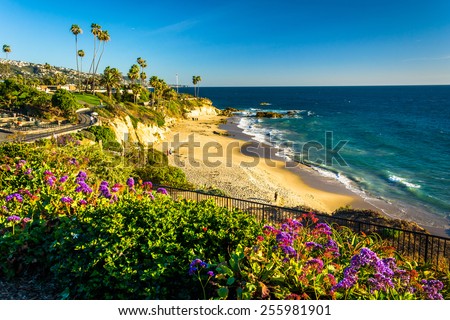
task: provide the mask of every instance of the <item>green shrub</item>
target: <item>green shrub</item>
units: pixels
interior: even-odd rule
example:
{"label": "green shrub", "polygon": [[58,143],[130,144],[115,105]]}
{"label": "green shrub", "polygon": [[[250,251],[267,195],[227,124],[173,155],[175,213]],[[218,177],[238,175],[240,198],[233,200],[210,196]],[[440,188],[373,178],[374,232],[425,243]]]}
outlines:
{"label": "green shrub", "polygon": [[67,118],[72,121],[76,121],[76,116],[75,111],[82,106],[77,102],[75,97],[72,93],[68,91],[63,89],[58,89],[53,95],[51,100],[52,106],[57,108],[61,110],[63,116]]}
{"label": "green shrub", "polygon": [[96,139],[96,141],[98,141],[102,140],[103,143],[111,142],[116,141],[116,137],[114,132],[111,128],[104,126],[93,126],[86,129],[89,132],[93,133]]}
{"label": "green shrub", "polygon": [[158,185],[172,186],[172,187],[192,189],[192,185],[188,182],[184,173],[180,168],[171,166],[158,165],[148,166],[134,170],[134,175],[144,180],[151,181]]}

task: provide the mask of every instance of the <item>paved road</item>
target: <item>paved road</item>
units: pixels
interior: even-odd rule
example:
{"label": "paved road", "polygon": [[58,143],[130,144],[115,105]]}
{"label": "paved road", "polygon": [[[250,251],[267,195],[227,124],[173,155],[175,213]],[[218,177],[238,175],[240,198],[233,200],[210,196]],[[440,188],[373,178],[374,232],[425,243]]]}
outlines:
{"label": "paved road", "polygon": [[[57,129],[52,131],[41,133],[31,134],[33,133],[27,134],[13,141],[30,142],[40,139],[62,134],[69,132],[80,130],[92,126],[90,119],[90,115],[91,111],[85,111],[77,113],[78,120],[77,124],[69,127],[65,127],[61,129]],[[0,133],[0,142],[4,141],[8,141],[8,134]]]}

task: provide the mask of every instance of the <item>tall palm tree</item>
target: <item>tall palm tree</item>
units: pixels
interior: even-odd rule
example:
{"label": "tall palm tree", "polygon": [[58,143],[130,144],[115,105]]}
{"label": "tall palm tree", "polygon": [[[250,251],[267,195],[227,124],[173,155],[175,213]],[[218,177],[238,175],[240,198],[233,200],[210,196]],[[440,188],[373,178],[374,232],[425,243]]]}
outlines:
{"label": "tall palm tree", "polygon": [[101,31],[101,26],[97,24],[93,23],[91,25],[91,32],[93,36],[94,41],[93,46],[94,50],[93,51],[93,57],[89,71],[92,75],[92,89],[94,92],[95,88],[95,75],[94,73],[96,64],[95,64],[97,52],[98,52],[97,43],[98,38]]}
{"label": "tall palm tree", "polygon": [[109,97],[111,98],[113,88],[117,89],[120,86],[123,79],[122,75],[118,69],[116,68],[110,68],[108,65],[105,69],[100,81],[103,86],[105,86],[106,89]]}
{"label": "tall palm tree", "polygon": [[[84,51],[82,50],[78,50],[77,55],[79,58],[80,56],[80,67],[79,80],[79,84],[80,82],[81,75],[83,68],[83,58],[85,55]],[[81,86],[80,87],[79,85],[78,90],[80,90]]]}
{"label": "tall palm tree", "polygon": [[143,85],[143,81],[145,84],[146,74],[144,72],[144,68],[148,67],[147,66],[147,61],[140,57],[138,59],[137,57],[137,62],[139,65],[141,69],[140,71],[141,73],[140,80],[141,78],[141,85]]}
{"label": "tall palm tree", "polygon": [[197,84],[201,81],[201,77],[199,76],[193,76],[192,79],[192,81],[194,85],[194,96],[197,97],[199,93],[199,87],[197,87]]}
{"label": "tall palm tree", "polygon": [[[8,45],[4,44],[3,47],[3,52],[5,53],[6,59],[7,61],[8,59],[8,55],[11,51],[11,47]],[[10,65],[8,62],[7,67],[7,72],[6,70],[8,77],[9,75],[10,69]]]}
{"label": "tall palm tree", "polygon": [[83,32],[81,28],[76,24],[72,24],[70,30],[75,37],[75,41],[76,49],[75,51],[76,55],[76,63],[78,78],[78,89],[80,86],[80,77],[78,59],[78,35],[83,33],[81,32]]}
{"label": "tall palm tree", "polygon": [[106,42],[110,41],[110,36],[107,30],[100,30],[98,35],[99,45],[102,44],[102,50],[99,57],[95,68],[94,75],[97,73],[98,67],[104,52],[105,44]]}

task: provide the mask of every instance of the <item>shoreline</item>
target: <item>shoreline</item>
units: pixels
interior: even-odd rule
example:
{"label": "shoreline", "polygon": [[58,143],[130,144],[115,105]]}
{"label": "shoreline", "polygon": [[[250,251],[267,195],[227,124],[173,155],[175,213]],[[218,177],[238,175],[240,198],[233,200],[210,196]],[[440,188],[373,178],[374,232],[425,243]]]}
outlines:
{"label": "shoreline", "polygon": [[[178,167],[183,170],[189,182],[204,188],[217,188],[224,191],[229,196],[283,206],[296,207],[306,207],[319,212],[331,213],[339,208],[346,207],[353,209],[370,210],[378,212],[391,219],[399,219],[415,222],[431,233],[440,236],[448,237],[444,224],[440,227],[426,226],[413,219],[406,219],[393,215],[387,214],[380,206],[371,204],[361,195],[354,192],[338,181],[329,177],[322,176],[312,168],[306,165],[298,163],[286,163],[283,158],[276,156],[274,149],[260,144],[249,136],[243,133],[235,121],[239,117],[211,116],[199,116],[198,121],[188,120],[182,120],[174,124],[166,137],[165,142],[157,143],[154,147],[164,152],[170,147],[174,152],[169,158],[169,164]],[[387,204],[384,200],[380,200],[381,204]],[[278,196],[275,202],[275,192]]]}

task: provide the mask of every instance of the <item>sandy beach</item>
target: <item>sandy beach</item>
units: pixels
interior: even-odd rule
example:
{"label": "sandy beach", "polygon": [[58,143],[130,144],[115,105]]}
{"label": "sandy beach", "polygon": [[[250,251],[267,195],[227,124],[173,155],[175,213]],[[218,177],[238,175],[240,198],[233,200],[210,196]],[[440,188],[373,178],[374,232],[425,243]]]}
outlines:
{"label": "sandy beach", "polygon": [[220,129],[219,124],[228,118],[215,116],[201,116],[196,120],[181,120],[173,126],[164,143],[155,146],[166,153],[170,147],[169,163],[182,169],[185,173],[189,181],[200,187],[207,188],[218,188],[222,190],[228,195],[233,197],[292,207],[307,207],[317,211],[330,213],[341,207],[347,206],[370,209],[374,209],[361,198],[343,186],[325,180],[317,176],[311,168],[301,165],[287,169],[284,161],[264,158],[259,155],[262,149],[253,142],[237,132],[232,132],[231,127],[225,126],[226,130]]}

